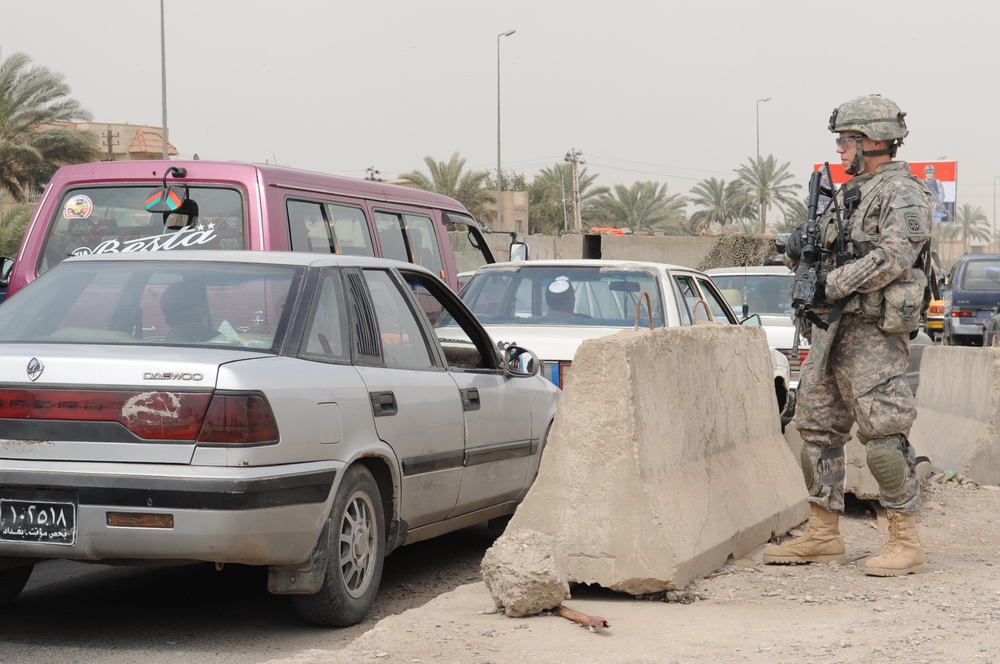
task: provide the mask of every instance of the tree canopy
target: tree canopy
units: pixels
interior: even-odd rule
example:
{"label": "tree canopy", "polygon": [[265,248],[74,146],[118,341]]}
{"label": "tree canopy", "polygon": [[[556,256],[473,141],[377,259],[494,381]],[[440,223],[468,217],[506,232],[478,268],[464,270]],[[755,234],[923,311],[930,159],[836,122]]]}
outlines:
{"label": "tree canopy", "polygon": [[0,188],[8,192],[15,201],[23,201],[27,192],[32,189],[42,189],[60,165],[91,161],[97,158],[97,137],[91,133],[76,130],[63,124],[91,119],[91,115],[75,100],[69,97],[70,89],[63,81],[63,76],[40,66],[31,66],[31,59],[23,53],[15,53],[3,60],[0,52]]}

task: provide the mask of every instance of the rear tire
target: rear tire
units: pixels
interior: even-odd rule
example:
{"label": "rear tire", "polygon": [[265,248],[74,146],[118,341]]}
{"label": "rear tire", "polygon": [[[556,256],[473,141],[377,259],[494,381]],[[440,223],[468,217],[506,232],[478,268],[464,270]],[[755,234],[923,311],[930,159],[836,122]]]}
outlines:
{"label": "rear tire", "polygon": [[34,564],[22,566],[0,570],[0,607],[6,606],[14,601],[19,595],[27,583],[32,572]]}
{"label": "rear tire", "polygon": [[380,582],[385,554],[384,514],[379,489],[370,471],[363,466],[355,465],[347,471],[332,505],[328,563],[321,591],[314,595],[296,595],[291,598],[295,610],[304,621],[314,625],[326,627],[345,627],[357,624],[367,615],[376,597]]}

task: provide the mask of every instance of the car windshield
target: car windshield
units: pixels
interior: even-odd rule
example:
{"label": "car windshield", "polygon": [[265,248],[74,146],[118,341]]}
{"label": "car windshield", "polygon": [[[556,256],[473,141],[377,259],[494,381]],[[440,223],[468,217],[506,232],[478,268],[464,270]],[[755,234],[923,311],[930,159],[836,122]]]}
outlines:
{"label": "car windshield", "polygon": [[510,268],[486,269],[474,275],[462,292],[461,297],[484,325],[503,324],[552,326],[634,327],[637,308],[641,311],[640,326],[648,326],[649,319],[646,304],[640,305],[644,292],[648,294],[654,325],[663,326],[664,320],[659,280],[655,272],[643,268],[558,265],[524,265]]}
{"label": "car windshield", "polygon": [[284,266],[220,262],[136,261],[76,262],[69,260],[25,288],[25,294],[9,299],[0,309],[0,343],[93,343],[121,345],[172,345],[252,348],[273,352],[283,334],[291,307],[283,306],[296,291],[303,268]]}
{"label": "car windshield", "polygon": [[736,313],[741,311],[744,301],[748,306],[747,315],[758,314],[764,316],[789,316],[792,312],[790,292],[794,276],[790,273],[773,275],[755,274],[722,275],[712,274],[712,279]]}
{"label": "car windshield", "polygon": [[72,255],[144,251],[194,249],[244,249],[244,221],[242,196],[236,189],[174,186],[184,199],[179,207],[169,212],[149,212],[146,207],[152,193],[157,191],[156,186],[147,184],[132,186],[92,186],[71,189],[64,194],[51,225],[38,270],[40,275]]}

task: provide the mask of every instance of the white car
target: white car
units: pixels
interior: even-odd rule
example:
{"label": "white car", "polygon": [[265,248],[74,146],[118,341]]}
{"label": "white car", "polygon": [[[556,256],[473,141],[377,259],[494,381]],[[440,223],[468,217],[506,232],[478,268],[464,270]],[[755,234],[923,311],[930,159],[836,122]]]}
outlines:
{"label": "white car", "polygon": [[[580,259],[576,260],[539,260],[490,264],[480,268],[459,294],[500,347],[509,343],[530,349],[542,361],[542,373],[559,386],[563,385],[578,346],[586,339],[598,338],[635,327],[637,316],[640,328],[649,327],[650,311],[654,327],[690,325],[694,322],[711,320],[738,325],[739,320],[717,287],[705,273],[691,268],[652,262]],[[790,367],[786,357],[772,348],[771,352],[776,396],[780,413],[784,413],[789,404]],[[743,324],[759,324],[757,317],[750,317]],[[649,294],[649,310],[644,302],[643,293]]]}
{"label": "white car", "polygon": [[793,322],[790,291],[794,278],[793,272],[783,265],[713,268],[706,271],[731,306],[744,317],[756,314],[765,330],[769,344],[786,356],[790,365],[792,390],[797,389],[800,368],[809,352],[809,342],[800,335],[797,353],[793,351],[796,329]]}

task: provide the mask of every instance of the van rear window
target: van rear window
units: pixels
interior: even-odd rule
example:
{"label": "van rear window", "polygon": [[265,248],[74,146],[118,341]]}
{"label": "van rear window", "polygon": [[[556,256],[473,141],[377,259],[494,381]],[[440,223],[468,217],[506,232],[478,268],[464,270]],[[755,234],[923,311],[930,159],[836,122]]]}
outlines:
{"label": "van rear window", "polygon": [[238,190],[230,188],[185,186],[177,187],[185,196],[180,206],[169,212],[151,212],[146,209],[147,200],[155,187],[148,185],[74,188],[65,192],[50,224],[38,270],[40,275],[71,255],[144,251],[211,249],[246,249],[243,195]]}

